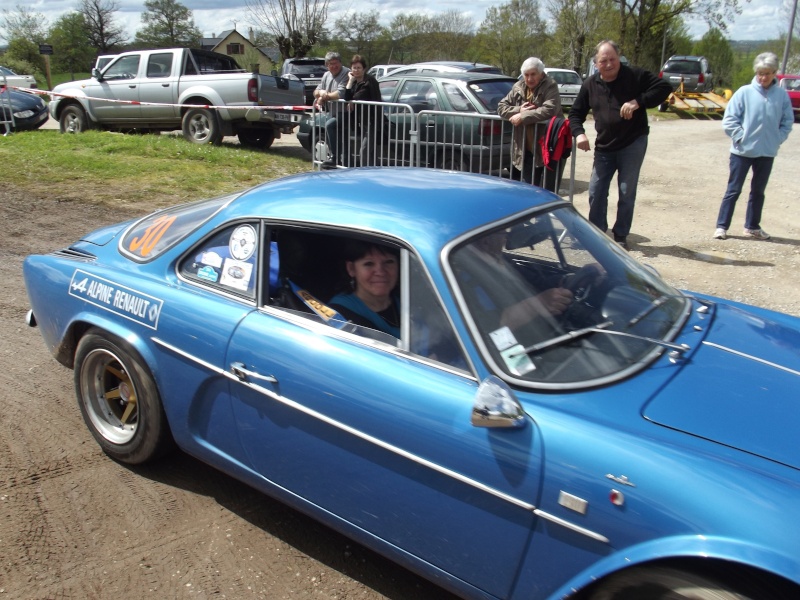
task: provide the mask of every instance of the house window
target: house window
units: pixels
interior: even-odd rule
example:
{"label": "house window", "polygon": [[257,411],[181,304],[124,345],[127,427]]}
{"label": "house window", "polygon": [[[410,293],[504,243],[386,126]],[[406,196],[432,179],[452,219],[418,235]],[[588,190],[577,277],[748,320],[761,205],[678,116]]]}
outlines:
{"label": "house window", "polygon": [[227,45],[227,54],[232,56],[235,55],[243,55],[245,51],[244,45],[239,43],[231,43]]}

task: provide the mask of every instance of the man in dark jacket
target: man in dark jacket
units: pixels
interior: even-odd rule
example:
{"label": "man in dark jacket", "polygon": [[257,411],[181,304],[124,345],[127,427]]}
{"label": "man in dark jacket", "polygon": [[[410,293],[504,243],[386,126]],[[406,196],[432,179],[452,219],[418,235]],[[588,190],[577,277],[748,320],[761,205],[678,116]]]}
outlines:
{"label": "man in dark jacket", "polygon": [[584,151],[590,151],[590,143],[585,133],[584,124],[588,111],[592,110],[597,134],[593,168],[589,189],[589,220],[603,231],[608,230],[607,211],[609,187],[613,176],[617,173],[619,194],[616,221],[612,229],[614,240],[627,249],[627,237],[630,232],[640,169],[646,152],[649,129],[646,108],[655,107],[664,102],[672,91],[670,83],[645,70],[620,64],[620,48],[614,42],[606,40],[597,45],[596,52],[597,73],[586,79],[569,113],[570,126],[578,148]]}

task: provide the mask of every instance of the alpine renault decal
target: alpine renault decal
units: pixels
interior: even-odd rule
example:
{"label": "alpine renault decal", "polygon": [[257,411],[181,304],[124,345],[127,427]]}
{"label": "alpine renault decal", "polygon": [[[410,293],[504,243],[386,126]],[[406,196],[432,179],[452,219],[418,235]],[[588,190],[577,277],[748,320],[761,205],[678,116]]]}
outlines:
{"label": "alpine renault decal", "polygon": [[89,303],[150,328],[154,330],[158,329],[158,321],[164,301],[126,286],[81,270],[77,269],[72,276],[69,288],[69,295],[83,300]]}

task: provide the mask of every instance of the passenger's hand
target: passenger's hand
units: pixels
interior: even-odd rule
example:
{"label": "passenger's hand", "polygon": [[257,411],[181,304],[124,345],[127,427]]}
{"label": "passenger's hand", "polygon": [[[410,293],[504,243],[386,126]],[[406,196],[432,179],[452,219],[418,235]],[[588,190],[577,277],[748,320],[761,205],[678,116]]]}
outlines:
{"label": "passenger's hand", "polygon": [[584,151],[590,151],[590,144],[588,138],[585,134],[579,134],[576,139],[576,146],[580,149]]}

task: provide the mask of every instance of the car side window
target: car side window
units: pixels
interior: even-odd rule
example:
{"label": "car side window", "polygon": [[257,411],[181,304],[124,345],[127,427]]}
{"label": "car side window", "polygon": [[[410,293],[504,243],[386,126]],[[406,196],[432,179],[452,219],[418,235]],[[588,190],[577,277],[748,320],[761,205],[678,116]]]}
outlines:
{"label": "car side window", "polygon": [[456,86],[450,83],[444,83],[443,86],[446,95],[453,110],[459,112],[472,112],[475,110],[469,100],[461,90]]}
{"label": "car side window", "polygon": [[434,110],[438,103],[433,104],[430,97],[436,98],[436,91],[431,82],[419,80],[411,80],[405,82],[401,88],[398,98],[398,102],[409,104],[412,108],[413,112],[417,113],[423,110]]}
{"label": "car side window", "polygon": [[151,54],[148,59],[146,74],[147,78],[162,78],[169,77],[171,73],[174,54],[170,53]]}
{"label": "car side window", "polygon": [[257,262],[259,254],[260,236],[260,225],[256,222],[241,222],[225,228],[216,233],[192,250],[180,265],[179,272],[185,278],[200,285],[253,300],[256,296]]}
{"label": "car side window", "polygon": [[132,79],[136,78],[138,74],[140,59],[140,55],[136,54],[122,57],[107,69],[103,74],[103,79],[107,81],[115,80]]}
{"label": "car side window", "polygon": [[382,102],[391,102],[396,88],[398,83],[395,79],[390,81],[383,81],[379,82],[379,86],[381,95]]}

